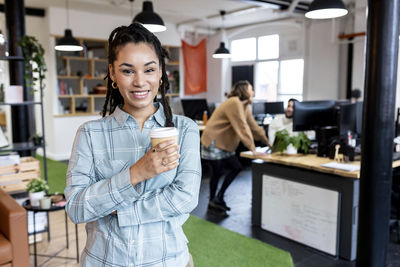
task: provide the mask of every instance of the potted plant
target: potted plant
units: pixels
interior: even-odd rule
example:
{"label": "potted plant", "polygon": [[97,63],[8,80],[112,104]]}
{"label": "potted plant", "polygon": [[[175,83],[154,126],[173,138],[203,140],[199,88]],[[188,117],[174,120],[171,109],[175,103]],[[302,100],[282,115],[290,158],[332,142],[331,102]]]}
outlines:
{"label": "potted plant", "polygon": [[31,206],[39,206],[40,204],[40,199],[41,199],[45,196],[45,192],[49,189],[47,182],[45,180],[38,178],[34,178],[36,179],[29,180],[31,181],[27,184],[26,189],[29,193],[29,197]]}
{"label": "potted plant", "polygon": [[277,131],[275,135],[275,140],[273,148],[273,152],[280,151],[278,152],[289,154],[297,154],[298,151],[302,151],[305,154],[309,153],[308,152],[308,147],[310,143],[310,140],[305,133],[302,132],[295,136],[290,136],[287,130],[280,130],[282,131]]}
{"label": "potted plant", "polygon": [[47,70],[44,57],[44,49],[35,37],[26,35],[21,38],[20,45],[22,49],[24,60],[24,64],[25,72],[24,76],[26,83],[26,87],[31,87],[33,91],[36,91],[35,88],[40,88],[38,89],[43,90],[45,86],[42,81],[45,79],[45,73]]}
{"label": "potted plant", "polygon": [[43,138],[42,136],[38,134],[36,134],[32,135],[29,139],[31,141],[32,141],[35,146],[41,146],[43,143]]}

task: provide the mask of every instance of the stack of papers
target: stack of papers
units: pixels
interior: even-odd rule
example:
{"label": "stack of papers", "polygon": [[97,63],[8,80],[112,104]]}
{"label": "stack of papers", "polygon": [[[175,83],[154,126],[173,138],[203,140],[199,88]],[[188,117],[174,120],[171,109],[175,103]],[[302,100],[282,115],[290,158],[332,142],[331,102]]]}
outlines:
{"label": "stack of papers", "polygon": [[256,147],[255,151],[256,149],[256,153],[257,152],[269,154],[271,153],[271,149],[267,146],[265,147]]}
{"label": "stack of papers", "polygon": [[360,166],[358,165],[348,164],[344,163],[330,162],[329,163],[321,164],[321,166],[331,168],[343,170],[351,172],[355,171],[359,171],[360,170]]}

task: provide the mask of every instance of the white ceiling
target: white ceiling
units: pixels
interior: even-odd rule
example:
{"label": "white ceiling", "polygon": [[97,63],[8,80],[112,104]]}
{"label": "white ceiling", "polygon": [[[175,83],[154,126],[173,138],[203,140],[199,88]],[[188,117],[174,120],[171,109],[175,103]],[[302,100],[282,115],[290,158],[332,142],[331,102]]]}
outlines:
{"label": "white ceiling", "polygon": [[[174,23],[182,27],[198,28],[212,30],[223,27],[228,28],[252,24],[259,23],[281,18],[292,17],[303,17],[305,12],[293,12],[287,8],[293,2],[293,6],[306,7],[313,0],[210,0],[152,0],[154,9],[164,20],[170,23]],[[69,9],[86,10],[90,12],[94,12],[119,15],[131,16],[131,11],[134,16],[141,11],[143,0],[136,0],[132,3],[128,0],[69,0]],[[44,8],[50,6],[66,8],[66,0],[25,0],[25,7],[31,7]],[[226,14],[223,21],[219,14],[220,10],[225,10]],[[279,4],[286,6],[286,10],[281,10]],[[346,3],[352,0],[347,0]]]}

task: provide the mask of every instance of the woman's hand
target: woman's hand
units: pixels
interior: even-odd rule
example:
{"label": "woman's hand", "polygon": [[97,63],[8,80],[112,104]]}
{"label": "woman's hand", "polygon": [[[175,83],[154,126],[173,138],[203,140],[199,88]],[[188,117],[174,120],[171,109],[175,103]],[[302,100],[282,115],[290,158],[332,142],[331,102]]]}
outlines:
{"label": "woman's hand", "polygon": [[174,140],[168,140],[158,144],[150,150],[140,159],[136,163],[130,167],[130,179],[133,186],[143,181],[151,178],[159,174],[170,170],[175,168],[179,165],[179,161],[180,155],[178,152],[179,146],[175,144],[177,142]]}

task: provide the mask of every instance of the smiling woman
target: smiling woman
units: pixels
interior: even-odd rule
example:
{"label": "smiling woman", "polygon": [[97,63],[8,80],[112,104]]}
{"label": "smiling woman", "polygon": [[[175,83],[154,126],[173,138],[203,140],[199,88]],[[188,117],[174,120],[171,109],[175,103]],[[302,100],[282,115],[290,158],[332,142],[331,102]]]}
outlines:
{"label": "smiling woman", "polygon": [[[76,136],[69,163],[65,193],[67,201],[66,210],[72,221],[76,223],[87,223],[87,242],[81,258],[84,266],[193,266],[187,245],[187,240],[182,230],[182,226],[189,216],[190,212],[197,206],[200,182],[200,142],[198,127],[192,120],[182,116],[173,115],[165,95],[169,87],[165,66],[167,54],[155,36],[139,24],[134,23],[129,26],[118,27],[110,34],[109,42],[107,94],[103,109],[103,119],[88,122],[80,127]],[[176,127],[179,140],[163,141],[153,146],[150,141],[150,130],[164,127]],[[161,103],[157,102],[157,92],[161,94]]]}
{"label": "smiling woman", "polygon": [[138,122],[141,130],[146,114],[153,114],[155,111],[155,106],[153,105],[153,101],[157,94],[159,86],[161,83],[161,76],[162,71],[156,54],[153,48],[148,44],[142,42],[140,43],[128,43],[119,50],[116,62],[109,65],[109,69],[110,77],[113,82],[115,87],[114,90],[118,90],[124,100],[124,104],[122,109],[126,112],[131,114],[138,113],[145,115],[143,116],[135,116],[135,118]]}

